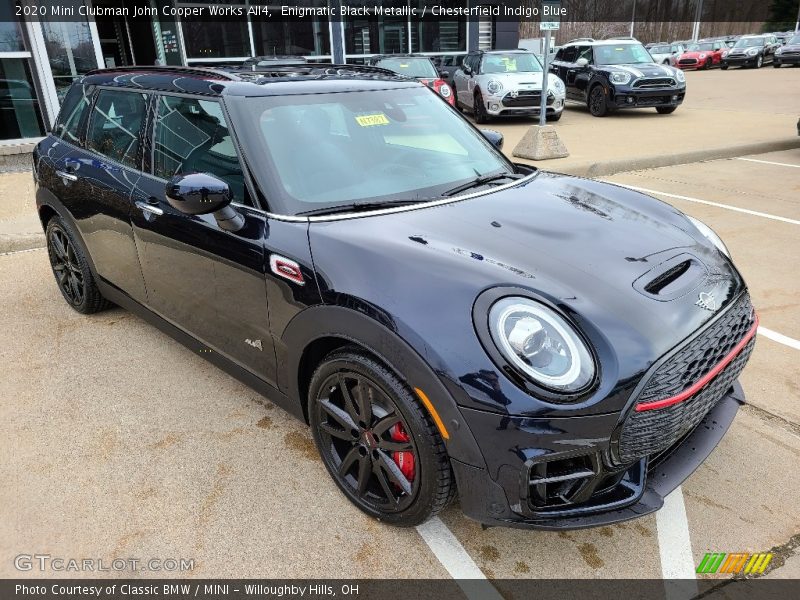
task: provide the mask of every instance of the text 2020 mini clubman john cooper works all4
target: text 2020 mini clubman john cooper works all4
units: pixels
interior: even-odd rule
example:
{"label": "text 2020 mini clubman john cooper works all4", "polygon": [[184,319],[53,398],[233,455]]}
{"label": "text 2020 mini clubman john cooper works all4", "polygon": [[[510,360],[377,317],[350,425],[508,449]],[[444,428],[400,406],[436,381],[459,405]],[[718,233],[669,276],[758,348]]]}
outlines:
{"label": "text 2020 mini clubman john cooper works all4", "polygon": [[67,95],[53,133],[38,145],[34,157],[38,207],[57,284],[68,304],[86,314],[115,303],[139,314],[244,381],[309,425],[323,461],[339,489],[364,512],[397,526],[422,523],[458,494],[463,512],[486,524],[569,529],[620,521],[649,513],[706,458],[729,427],[744,396],[736,380],[752,352],[757,321],[746,287],[719,238],[707,226],[646,195],[605,183],[542,172],[509,162],[479,131],[424,84],[371,67],[299,65],[237,75],[220,70],[145,68],[93,72],[76,82]]}

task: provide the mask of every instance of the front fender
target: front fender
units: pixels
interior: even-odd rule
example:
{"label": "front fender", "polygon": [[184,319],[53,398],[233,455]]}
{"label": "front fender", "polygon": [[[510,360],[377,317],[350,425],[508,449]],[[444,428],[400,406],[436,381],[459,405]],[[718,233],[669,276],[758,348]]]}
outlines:
{"label": "front fender", "polygon": [[304,352],[314,342],[323,338],[336,338],[360,345],[373,354],[412,388],[416,387],[424,391],[439,414],[449,434],[449,438],[445,442],[449,457],[476,467],[486,468],[482,454],[455,401],[436,374],[421,356],[397,334],[371,317],[347,308],[336,306],[315,306],[298,313],[287,326],[276,346],[278,353],[278,371],[289,374],[286,393],[289,397],[304,402],[299,379]]}

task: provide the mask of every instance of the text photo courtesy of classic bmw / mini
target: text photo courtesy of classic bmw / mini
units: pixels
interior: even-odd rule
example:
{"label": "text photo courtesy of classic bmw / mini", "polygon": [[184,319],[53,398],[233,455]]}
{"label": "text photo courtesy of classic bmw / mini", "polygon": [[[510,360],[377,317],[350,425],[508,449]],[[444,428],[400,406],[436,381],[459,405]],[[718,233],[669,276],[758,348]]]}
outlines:
{"label": "text photo courtesy of classic bmw / mini", "polygon": [[282,5],[260,0],[0,0],[0,432],[0,598],[407,598],[790,598],[800,590],[800,0],[719,3],[708,0],[312,1]]}

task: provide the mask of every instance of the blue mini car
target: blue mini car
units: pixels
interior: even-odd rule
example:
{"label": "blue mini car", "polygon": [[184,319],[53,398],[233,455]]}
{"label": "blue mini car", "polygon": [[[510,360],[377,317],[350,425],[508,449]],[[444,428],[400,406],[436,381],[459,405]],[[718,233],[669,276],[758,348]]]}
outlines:
{"label": "blue mini car", "polygon": [[443,509],[457,494],[464,514],[485,524],[556,529],[607,524],[648,514],[706,458],[726,431],[744,398],[737,380],[753,348],[757,321],[746,287],[721,240],[707,226],[648,196],[609,184],[548,173],[510,162],[498,149],[502,136],[479,130],[423,84],[374,67],[300,64],[237,70],[143,67],[92,72],[73,83],[53,131],[33,154],[37,205],[56,282],[65,300],[78,312],[91,313],[115,304],[135,312],[309,424],[320,455],[337,486],[361,511],[394,525],[415,526]]}

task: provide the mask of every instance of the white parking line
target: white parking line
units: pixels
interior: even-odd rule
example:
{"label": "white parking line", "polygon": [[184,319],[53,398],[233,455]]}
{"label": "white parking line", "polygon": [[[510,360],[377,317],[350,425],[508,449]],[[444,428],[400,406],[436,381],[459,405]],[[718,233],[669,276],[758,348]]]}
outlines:
{"label": "white parking line", "polygon": [[502,600],[502,596],[489,582],[483,573],[455,536],[437,516],[416,527],[418,532],[439,561],[448,572],[458,583],[465,595],[472,600]]}
{"label": "white parking line", "polygon": [[681,486],[664,498],[664,505],[656,514],[659,550],[661,561],[662,576],[665,581],[665,588],[668,600],[675,599],[682,600],[696,595],[698,591],[696,580],[694,560],[685,506]]}
{"label": "white parking line", "polygon": [[792,219],[729,205],[671,193],[613,182],[609,182],[629,189],[655,195],[659,195],[671,198],[722,208],[755,216],[796,225],[800,225],[800,220]]}
{"label": "white parking line", "polygon": [[794,339],[784,335],[761,326],[759,326],[757,332],[767,338],[797,350],[800,350],[800,341]]}
{"label": "white parking line", "polygon": [[795,168],[800,168],[800,165],[798,165],[787,163],[778,162],[753,159],[740,157],[736,157],[737,160],[773,165],[780,166]]}
{"label": "white parking line", "polygon": [[8,256],[22,253],[26,253],[33,252],[46,249],[44,247],[41,247],[37,248],[27,249],[21,250],[11,251],[0,253],[0,256]]}

